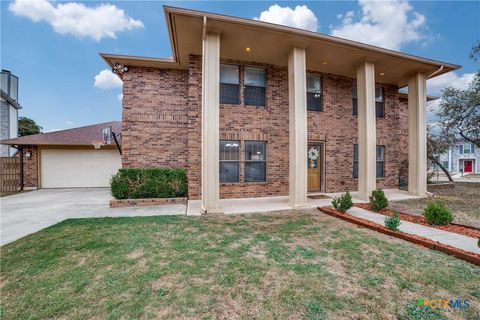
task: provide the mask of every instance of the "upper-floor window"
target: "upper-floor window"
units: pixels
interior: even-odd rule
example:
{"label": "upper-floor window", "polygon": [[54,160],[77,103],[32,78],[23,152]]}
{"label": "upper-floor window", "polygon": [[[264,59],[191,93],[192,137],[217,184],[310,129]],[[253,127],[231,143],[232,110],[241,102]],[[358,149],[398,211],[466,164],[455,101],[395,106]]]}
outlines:
{"label": "upper-floor window", "polygon": [[219,152],[219,179],[221,183],[239,182],[239,159],[240,141],[220,141]]}
{"label": "upper-floor window", "polygon": [[18,102],[18,78],[14,75],[9,72],[11,71],[3,70],[2,70],[0,74],[0,88],[12,99]]}
{"label": "upper-floor window", "polygon": [[239,81],[240,77],[239,72],[239,66],[235,65],[221,64],[220,67],[220,103],[227,104],[239,104],[240,100],[240,90]]}
{"label": "upper-floor window", "polygon": [[307,110],[316,111],[322,111],[323,109],[322,103],[321,84],[321,77],[319,76],[311,75],[307,75]]}
{"label": "upper-floor window", "polygon": [[[384,91],[383,87],[376,87],[375,90],[375,105],[376,117],[383,118],[384,116]],[[355,83],[352,87],[352,99],[353,111],[353,115],[358,115],[358,105],[357,90],[357,86]]]}
{"label": "upper-floor window", "polygon": [[463,144],[459,146],[459,150],[460,154],[471,154],[475,153],[475,145],[473,144],[467,143],[469,144]]}
{"label": "upper-floor window", "polygon": [[[381,145],[377,145],[376,148],[376,178],[383,178],[385,174],[384,172],[385,154],[385,146]],[[354,143],[353,165],[353,178],[358,178],[358,145]]]}
{"label": "upper-floor window", "polygon": [[245,86],[244,93],[245,105],[258,106],[265,106],[266,98],[266,74],[265,69],[248,67],[245,67],[244,72],[244,77]]}

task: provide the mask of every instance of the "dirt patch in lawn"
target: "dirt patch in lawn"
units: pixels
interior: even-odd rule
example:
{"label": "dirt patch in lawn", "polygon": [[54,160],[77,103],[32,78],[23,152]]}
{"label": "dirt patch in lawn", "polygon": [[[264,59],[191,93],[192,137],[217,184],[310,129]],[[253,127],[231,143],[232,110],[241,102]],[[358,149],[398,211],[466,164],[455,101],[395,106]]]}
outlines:
{"label": "dirt patch in lawn", "polygon": [[[404,213],[396,211],[400,214],[400,219],[406,221],[423,225],[437,229],[443,230],[456,233],[475,238],[480,238],[480,229],[468,226],[458,225],[460,224],[437,225],[433,225],[427,222],[427,220],[422,216],[418,216]],[[387,216],[392,216],[396,210],[390,208],[386,208],[375,212]],[[374,211],[369,204],[363,203],[358,203],[354,205],[356,206],[370,211]]]}

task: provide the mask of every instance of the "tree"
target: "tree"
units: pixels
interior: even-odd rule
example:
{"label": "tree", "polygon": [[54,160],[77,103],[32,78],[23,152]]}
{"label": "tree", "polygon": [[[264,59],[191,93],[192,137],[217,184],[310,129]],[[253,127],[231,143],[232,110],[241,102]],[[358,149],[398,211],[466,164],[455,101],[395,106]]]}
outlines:
{"label": "tree", "polygon": [[443,166],[439,160],[441,154],[443,154],[448,151],[449,145],[451,145],[455,138],[451,135],[447,135],[443,132],[435,135],[429,127],[427,130],[427,156],[430,167],[433,164],[439,167],[445,174],[448,178],[450,182],[454,182],[450,174],[447,169]]}
{"label": "tree", "polygon": [[[464,90],[451,87],[442,90],[442,96],[440,104],[440,110],[438,114],[440,118],[441,127],[446,135],[455,134],[467,141],[474,144],[480,148],[480,71],[478,71],[467,89]],[[473,46],[469,56],[475,61],[480,60],[480,41],[476,41],[478,42]]]}
{"label": "tree", "polygon": [[18,128],[19,136],[23,136],[35,134],[40,133],[43,128],[41,126],[37,125],[35,121],[27,117],[19,117],[18,122]]}
{"label": "tree", "polygon": [[472,59],[476,62],[477,61],[480,59],[480,41],[477,41],[475,45],[473,45],[470,53],[469,56]]}

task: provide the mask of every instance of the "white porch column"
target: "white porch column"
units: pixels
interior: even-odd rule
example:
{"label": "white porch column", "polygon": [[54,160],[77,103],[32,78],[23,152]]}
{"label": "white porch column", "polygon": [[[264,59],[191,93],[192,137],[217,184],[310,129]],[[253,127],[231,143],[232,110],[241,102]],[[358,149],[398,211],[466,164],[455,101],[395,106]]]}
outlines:
{"label": "white porch column", "polygon": [[307,206],[307,112],[306,89],[306,57],[305,48],[293,47],[289,53],[288,62],[289,102],[289,203],[294,208],[301,208]]}
{"label": "white porch column", "polygon": [[219,85],[220,63],[220,34],[216,33],[206,32],[203,38],[202,71],[202,139],[201,154],[202,184],[201,188],[202,208],[202,213],[217,213],[222,212],[219,205]]}
{"label": "white porch column", "polygon": [[368,200],[372,191],[376,189],[376,124],[375,101],[375,84],[374,63],[370,61],[366,61],[357,66],[357,90],[358,112],[358,198],[364,200]]}
{"label": "white porch column", "polygon": [[415,195],[422,196],[426,195],[427,189],[427,165],[426,136],[426,77],[424,73],[417,73],[409,77],[408,86],[408,115],[409,137],[409,156],[408,191]]}

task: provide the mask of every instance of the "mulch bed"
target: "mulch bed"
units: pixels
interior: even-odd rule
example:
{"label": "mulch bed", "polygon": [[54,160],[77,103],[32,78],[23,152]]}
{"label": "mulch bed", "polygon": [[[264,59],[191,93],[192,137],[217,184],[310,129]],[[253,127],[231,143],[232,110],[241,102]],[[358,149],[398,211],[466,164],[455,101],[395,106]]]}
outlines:
{"label": "mulch bed", "polygon": [[425,247],[445,253],[474,264],[480,266],[480,254],[478,254],[451,246],[423,237],[398,231],[391,230],[381,225],[362,218],[353,216],[347,213],[343,213],[329,207],[318,207],[318,210],[328,215],[374,230],[381,233],[399,238]]}
{"label": "mulch bed", "polygon": [[[456,233],[475,238],[480,238],[480,229],[468,226],[461,225],[453,223],[447,225],[439,226],[429,224],[423,216],[418,216],[410,214],[399,212],[401,221],[402,220],[415,223],[442,230]],[[389,208],[385,208],[375,213],[379,213],[388,216],[392,216],[395,211]],[[358,207],[367,210],[373,211],[368,203],[359,203],[354,205]]]}

